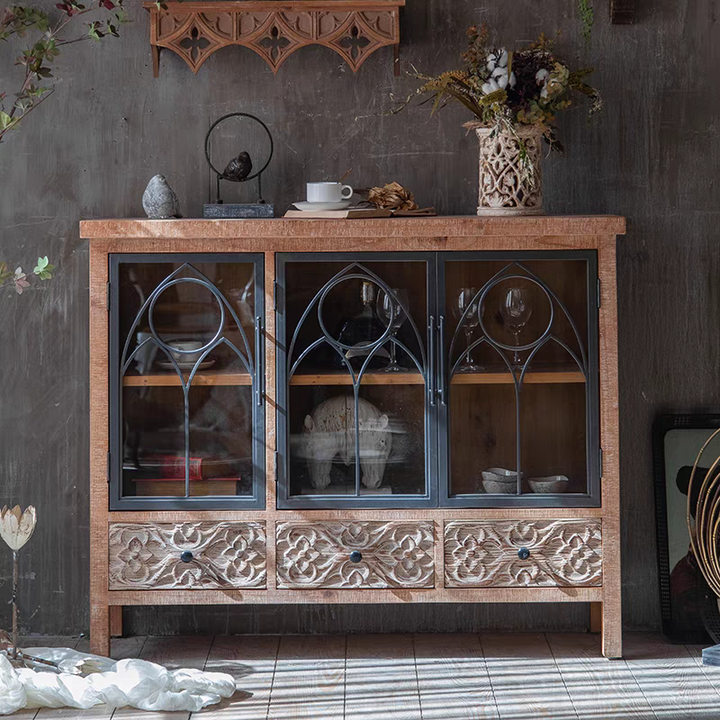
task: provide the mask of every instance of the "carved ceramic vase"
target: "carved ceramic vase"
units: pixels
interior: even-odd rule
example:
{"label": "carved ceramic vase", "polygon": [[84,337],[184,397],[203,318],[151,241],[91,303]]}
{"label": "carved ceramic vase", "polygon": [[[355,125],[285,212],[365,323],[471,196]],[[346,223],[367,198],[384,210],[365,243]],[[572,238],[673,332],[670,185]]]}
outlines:
{"label": "carved ceramic vase", "polygon": [[542,150],[542,133],[535,127],[519,127],[517,131],[533,164],[534,171],[530,173],[522,168],[520,144],[514,135],[504,132],[493,134],[493,128],[475,128],[479,141],[479,202],[476,214],[488,216],[534,215],[543,213],[542,202],[541,168]]}

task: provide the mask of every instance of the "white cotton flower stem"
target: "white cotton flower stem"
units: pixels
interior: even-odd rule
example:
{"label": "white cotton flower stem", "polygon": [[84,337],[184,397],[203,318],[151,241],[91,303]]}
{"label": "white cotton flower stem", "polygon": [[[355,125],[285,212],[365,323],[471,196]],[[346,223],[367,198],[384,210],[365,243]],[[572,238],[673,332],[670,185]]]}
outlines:
{"label": "white cotton flower stem", "polygon": [[19,579],[19,571],[18,552],[13,549],[13,576],[12,599],[12,627],[13,649],[13,658],[17,661],[18,651],[18,642],[19,638],[18,633],[18,617],[17,594]]}

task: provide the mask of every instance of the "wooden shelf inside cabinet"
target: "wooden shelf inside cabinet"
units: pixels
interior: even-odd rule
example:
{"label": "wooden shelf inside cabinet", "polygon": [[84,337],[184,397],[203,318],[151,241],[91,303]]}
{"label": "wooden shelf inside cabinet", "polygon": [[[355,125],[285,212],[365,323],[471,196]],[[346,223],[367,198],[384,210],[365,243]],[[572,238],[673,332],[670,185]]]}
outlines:
{"label": "wooden shelf inside cabinet", "polygon": [[[559,372],[546,371],[542,372],[527,372],[523,379],[523,384],[560,384],[585,383],[585,376],[580,371],[565,371]],[[458,373],[453,376],[451,383],[455,385],[498,384],[513,384],[513,378],[508,372],[487,372],[485,373]]]}
{"label": "wooden shelf inside cabinet", "polygon": [[[294,374],[290,381],[290,386],[327,386],[352,385],[352,379],[348,373],[335,373],[313,374]],[[425,381],[420,373],[409,372],[405,373],[364,373],[361,385],[422,385]],[[578,371],[565,371],[559,372],[546,371],[542,372],[527,372],[524,378],[524,384],[552,384],[585,383],[585,379],[582,373]],[[458,373],[452,379],[452,384],[472,385],[491,384],[512,384],[513,380],[511,375],[507,372],[481,372],[477,373]]]}
{"label": "wooden shelf inside cabinet", "polygon": [[[193,386],[239,386],[252,384],[252,377],[246,373],[230,373],[216,372],[214,373],[197,373],[193,379]],[[168,386],[181,386],[180,379],[176,373],[163,373],[150,375],[129,375],[123,377],[123,387]],[[190,374],[182,374],[186,382]]]}
{"label": "wooden shelf inside cabinet", "polygon": [[330,48],[340,55],[355,73],[373,52],[384,46],[394,46],[394,73],[399,76],[399,9],[405,5],[404,0],[206,0],[202,2],[166,2],[161,9],[155,2],[145,2],[144,6],[150,13],[150,41],[152,49],[154,76],[159,77],[159,49],[167,48],[180,55],[194,73],[218,49],[234,45],[250,48],[262,57],[275,73],[286,59],[299,48],[311,45],[319,45]]}

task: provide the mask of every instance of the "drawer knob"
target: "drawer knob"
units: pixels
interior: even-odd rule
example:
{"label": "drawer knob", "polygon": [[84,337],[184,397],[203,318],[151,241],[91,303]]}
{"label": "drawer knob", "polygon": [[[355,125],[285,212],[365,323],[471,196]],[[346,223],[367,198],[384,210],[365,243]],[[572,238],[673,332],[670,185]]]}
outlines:
{"label": "drawer knob", "polygon": [[187,563],[191,562],[193,559],[193,553],[190,551],[184,551],[183,553],[182,551],[180,558],[182,562]]}
{"label": "drawer knob", "polygon": [[356,550],[351,552],[349,557],[351,562],[355,563],[359,563],[362,559],[362,554],[361,552]]}
{"label": "drawer knob", "polygon": [[523,560],[527,559],[530,555],[530,551],[527,547],[523,547],[518,550],[518,557]]}

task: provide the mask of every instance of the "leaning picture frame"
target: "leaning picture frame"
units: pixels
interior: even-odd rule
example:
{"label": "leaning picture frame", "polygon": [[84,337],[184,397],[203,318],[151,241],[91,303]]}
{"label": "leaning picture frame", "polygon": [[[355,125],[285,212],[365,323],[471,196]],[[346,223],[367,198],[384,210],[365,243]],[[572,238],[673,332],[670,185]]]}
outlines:
{"label": "leaning picture frame", "polygon": [[[652,433],[654,482],[656,505],[656,527],[661,608],[662,630],[668,641],[680,643],[710,643],[708,628],[713,635],[718,622],[718,609],[716,599],[707,586],[691,551],[687,525],[687,490],[690,476],[699,452],[712,433],[720,427],[720,414],[662,414],[654,420]],[[720,457],[720,435],[707,448],[708,457]]]}

